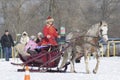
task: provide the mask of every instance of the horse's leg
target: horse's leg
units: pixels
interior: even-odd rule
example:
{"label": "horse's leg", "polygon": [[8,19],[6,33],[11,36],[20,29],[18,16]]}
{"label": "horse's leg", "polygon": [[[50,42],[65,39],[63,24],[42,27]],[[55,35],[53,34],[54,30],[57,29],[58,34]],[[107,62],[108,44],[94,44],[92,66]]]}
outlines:
{"label": "horse's leg", "polygon": [[59,69],[61,69],[66,65],[68,60],[70,60],[70,56],[72,51],[71,49],[72,49],[71,45],[70,48],[69,46],[65,52],[64,52],[63,56],[63,60],[62,61]]}
{"label": "horse's leg", "polygon": [[76,72],[75,69],[74,64],[74,60],[71,60],[70,63],[71,69],[70,67],[70,72],[73,72],[71,73]]}
{"label": "horse's leg", "polygon": [[63,58],[60,66],[59,69],[62,69],[67,62],[68,58],[68,53],[65,52],[63,55]]}
{"label": "horse's leg", "polygon": [[73,72],[71,73],[76,72],[75,69],[74,64],[75,58],[74,54],[75,56],[74,51],[72,51],[72,55],[70,61],[70,72]]}
{"label": "horse's leg", "polygon": [[89,74],[90,73],[88,65],[89,56],[87,55],[90,54],[86,51],[85,50],[84,58],[86,66],[86,73]]}
{"label": "horse's leg", "polygon": [[81,46],[76,46],[76,56],[75,61],[76,63],[80,63],[82,57],[84,56],[83,51]]}
{"label": "horse's leg", "polygon": [[[63,60],[60,68],[61,68],[67,64],[70,63],[70,72],[75,72],[74,64],[75,58],[75,50],[71,45],[70,48],[69,46],[63,56]],[[67,54],[66,55],[66,53],[67,53]]]}
{"label": "horse's leg", "polygon": [[99,59],[100,57],[98,53],[96,52],[95,56],[97,61],[95,68],[93,71],[94,74],[98,73],[97,72],[100,61]]}
{"label": "horse's leg", "polygon": [[70,60],[71,69],[70,72],[76,72],[75,69],[75,65],[74,64],[76,57],[77,52],[76,51],[76,47],[74,45],[72,48],[72,53],[71,54],[72,56]]}

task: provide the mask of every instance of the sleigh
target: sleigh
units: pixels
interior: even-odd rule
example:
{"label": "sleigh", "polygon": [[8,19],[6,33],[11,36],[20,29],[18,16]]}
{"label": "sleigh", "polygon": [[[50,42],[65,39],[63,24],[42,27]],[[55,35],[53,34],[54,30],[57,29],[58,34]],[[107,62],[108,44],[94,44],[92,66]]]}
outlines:
{"label": "sleigh", "polygon": [[[54,47],[50,46],[48,47],[46,47],[42,48],[40,52],[36,54],[33,54],[29,56],[24,56],[21,54],[20,53],[18,54],[20,59],[23,63],[17,64],[19,63],[12,63],[10,64],[16,65],[23,66],[23,69],[19,69],[17,70],[18,72],[25,71],[25,66],[30,66],[31,67],[30,71],[33,72],[65,72],[65,70],[62,71],[58,69],[58,65],[60,61],[60,56],[61,58],[62,51],[59,51],[59,46]],[[34,69],[34,66],[36,68],[37,66],[37,69]]]}

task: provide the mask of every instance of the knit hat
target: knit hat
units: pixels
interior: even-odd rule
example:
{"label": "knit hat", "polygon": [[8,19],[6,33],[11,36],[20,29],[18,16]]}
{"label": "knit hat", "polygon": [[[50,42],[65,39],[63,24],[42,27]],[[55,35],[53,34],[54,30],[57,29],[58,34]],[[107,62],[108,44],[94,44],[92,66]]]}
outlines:
{"label": "knit hat", "polygon": [[40,35],[38,36],[42,35],[44,35],[40,32],[36,35]]}
{"label": "knit hat", "polygon": [[47,22],[53,21],[52,22],[55,20],[50,16],[49,15],[46,21]]}
{"label": "knit hat", "polygon": [[33,35],[29,38],[32,40],[35,40],[36,38],[37,37]]}

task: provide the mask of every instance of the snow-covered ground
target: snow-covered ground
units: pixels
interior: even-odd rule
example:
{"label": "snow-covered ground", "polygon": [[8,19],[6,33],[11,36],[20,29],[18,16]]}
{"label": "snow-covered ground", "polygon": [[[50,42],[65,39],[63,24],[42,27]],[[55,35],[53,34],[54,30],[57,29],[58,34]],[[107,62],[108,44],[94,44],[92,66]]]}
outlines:
{"label": "snow-covered ground", "polygon": [[[31,80],[120,80],[120,57],[111,57],[107,58],[109,57],[104,58],[106,57],[102,58],[101,57],[99,69],[97,74],[93,74],[92,71],[92,70],[95,65],[94,65],[96,61],[95,59],[91,58],[89,62],[89,66],[91,71],[91,74],[85,74],[85,66],[83,57],[81,63],[79,63],[75,64],[76,69],[77,73],[69,73],[69,68],[68,71],[65,73],[47,73],[49,72],[45,73],[35,72],[30,72]],[[25,72],[17,72],[17,69],[19,69],[23,67],[11,65],[10,63],[13,62],[17,62],[17,60],[13,59],[12,59],[8,62],[4,61],[6,60],[0,59],[0,80],[24,80],[24,78]]]}

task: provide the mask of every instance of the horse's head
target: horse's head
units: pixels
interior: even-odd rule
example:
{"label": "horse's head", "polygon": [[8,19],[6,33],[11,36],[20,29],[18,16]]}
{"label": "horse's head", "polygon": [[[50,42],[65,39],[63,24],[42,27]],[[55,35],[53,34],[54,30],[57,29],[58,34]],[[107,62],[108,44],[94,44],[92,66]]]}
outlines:
{"label": "horse's head", "polygon": [[107,34],[108,30],[108,26],[106,22],[105,21],[101,21],[100,24],[99,31],[99,35],[103,40],[103,41],[107,42],[108,40],[108,35]]}

